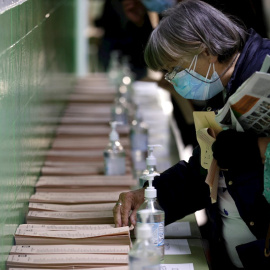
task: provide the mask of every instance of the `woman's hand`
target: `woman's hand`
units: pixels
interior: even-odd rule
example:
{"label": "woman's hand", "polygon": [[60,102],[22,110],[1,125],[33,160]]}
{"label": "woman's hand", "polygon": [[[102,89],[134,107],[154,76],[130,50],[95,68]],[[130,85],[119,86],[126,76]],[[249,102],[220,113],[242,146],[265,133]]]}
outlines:
{"label": "woman's hand", "polygon": [[138,209],[144,201],[144,188],[140,189],[134,191],[126,192],[120,194],[119,197],[117,204],[113,208],[115,227],[129,226],[129,219],[131,224],[135,226],[136,222],[136,213]]}
{"label": "woman's hand", "polygon": [[[253,167],[262,164],[262,153],[263,149],[260,149],[258,142],[258,136],[248,131],[244,132],[238,132],[234,130],[229,129],[220,132],[217,136],[215,141],[212,146],[213,156],[217,161],[220,168],[225,169],[245,169],[249,167]],[[264,151],[265,152],[266,147]]]}

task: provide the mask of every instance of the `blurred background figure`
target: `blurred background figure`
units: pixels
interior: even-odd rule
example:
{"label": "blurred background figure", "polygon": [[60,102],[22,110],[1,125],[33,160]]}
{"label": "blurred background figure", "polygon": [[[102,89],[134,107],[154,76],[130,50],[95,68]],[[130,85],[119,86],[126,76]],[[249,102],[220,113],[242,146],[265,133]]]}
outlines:
{"label": "blurred background figure", "polygon": [[[98,57],[102,71],[107,71],[110,60],[111,52],[116,51],[120,52],[119,56],[121,61],[123,56],[128,56],[130,67],[135,76],[136,81],[146,76],[147,69],[143,57],[143,50],[148,39],[149,33],[153,30],[150,21],[146,12],[144,12],[140,18],[140,22],[137,24],[133,22],[129,19],[124,11],[121,1],[117,0],[106,0],[104,4],[101,16],[95,20],[96,27],[102,28],[104,32],[99,44],[98,53]],[[140,1],[139,4],[145,9]],[[138,12],[136,16],[140,16]]]}

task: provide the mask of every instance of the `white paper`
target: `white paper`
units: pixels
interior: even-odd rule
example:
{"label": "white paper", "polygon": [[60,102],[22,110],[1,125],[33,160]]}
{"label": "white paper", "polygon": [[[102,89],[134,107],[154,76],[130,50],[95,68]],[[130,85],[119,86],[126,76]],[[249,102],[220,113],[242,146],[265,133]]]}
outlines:
{"label": "white paper", "polygon": [[191,254],[190,247],[189,249],[188,241],[185,239],[165,239],[164,242],[165,255],[179,255],[179,254],[183,255],[187,254]]}
{"label": "white paper", "polygon": [[160,270],[194,270],[194,267],[192,263],[189,263],[185,264],[161,264]]}
{"label": "white paper", "polygon": [[175,222],[170,224],[166,226],[165,227],[165,238],[166,236],[175,237],[184,237],[191,236],[190,222]]}

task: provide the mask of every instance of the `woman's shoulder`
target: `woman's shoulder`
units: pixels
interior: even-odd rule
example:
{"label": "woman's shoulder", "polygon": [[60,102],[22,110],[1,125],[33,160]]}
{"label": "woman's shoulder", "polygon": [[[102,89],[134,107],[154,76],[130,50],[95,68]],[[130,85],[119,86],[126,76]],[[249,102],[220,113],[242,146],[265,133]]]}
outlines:
{"label": "woman's shoulder", "polygon": [[254,29],[249,29],[247,39],[239,57],[235,66],[235,68],[230,80],[227,86],[227,90],[228,96],[232,95],[244,81],[245,81],[255,72],[260,70],[266,55],[270,54],[270,40],[266,38],[262,38]]}

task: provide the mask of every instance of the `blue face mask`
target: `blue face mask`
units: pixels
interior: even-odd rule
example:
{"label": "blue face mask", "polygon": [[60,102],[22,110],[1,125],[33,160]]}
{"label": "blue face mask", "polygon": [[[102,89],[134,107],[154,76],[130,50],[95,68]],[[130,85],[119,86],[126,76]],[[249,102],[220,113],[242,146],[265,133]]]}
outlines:
{"label": "blue face mask", "polygon": [[[170,79],[168,74],[166,77],[167,80],[172,83],[177,93],[187,99],[200,100],[206,100],[210,99],[222,91],[224,88],[220,79],[219,75],[215,72],[214,64],[210,64],[206,77],[204,77],[194,71],[196,66],[198,55],[196,55],[193,59],[189,69],[183,70],[175,75],[174,78]],[[214,72],[210,79],[207,78],[212,65]],[[194,63],[193,71],[190,69]]]}
{"label": "blue face mask", "polygon": [[141,0],[141,1],[146,8],[150,11],[154,11],[158,13],[160,13],[169,8],[175,5],[176,4],[176,0]]}

